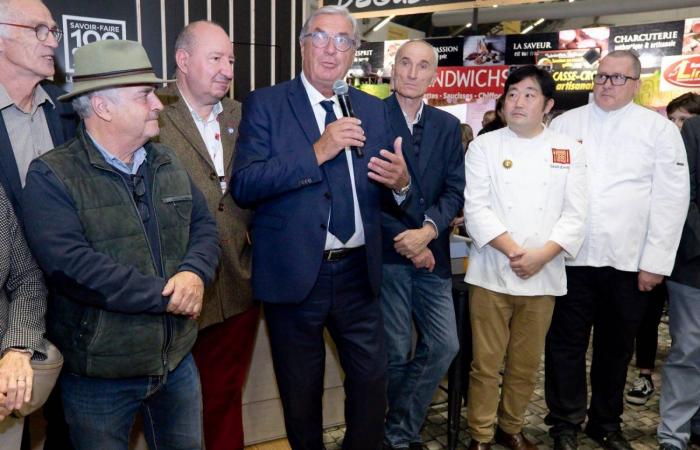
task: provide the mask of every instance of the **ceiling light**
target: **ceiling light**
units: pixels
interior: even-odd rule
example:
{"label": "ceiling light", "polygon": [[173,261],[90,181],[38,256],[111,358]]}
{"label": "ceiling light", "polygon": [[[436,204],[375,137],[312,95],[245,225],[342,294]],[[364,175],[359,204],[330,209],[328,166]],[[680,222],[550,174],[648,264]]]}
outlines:
{"label": "ceiling light", "polygon": [[392,16],[387,17],[379,22],[372,30],[372,32],[375,32],[381,29],[382,28],[396,16],[394,15],[390,15]]}

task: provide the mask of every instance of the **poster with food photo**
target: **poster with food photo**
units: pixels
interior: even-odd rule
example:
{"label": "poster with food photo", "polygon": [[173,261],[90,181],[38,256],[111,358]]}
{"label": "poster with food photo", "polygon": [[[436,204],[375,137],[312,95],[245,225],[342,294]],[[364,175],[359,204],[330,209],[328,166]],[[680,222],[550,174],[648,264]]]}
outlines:
{"label": "poster with food photo", "polygon": [[505,62],[506,36],[470,36],[465,38],[463,49],[463,66],[496,65],[503,65]]}
{"label": "poster with food photo", "polygon": [[700,54],[700,18],[693,18],[691,19],[686,19],[685,24],[682,53],[683,55]]}

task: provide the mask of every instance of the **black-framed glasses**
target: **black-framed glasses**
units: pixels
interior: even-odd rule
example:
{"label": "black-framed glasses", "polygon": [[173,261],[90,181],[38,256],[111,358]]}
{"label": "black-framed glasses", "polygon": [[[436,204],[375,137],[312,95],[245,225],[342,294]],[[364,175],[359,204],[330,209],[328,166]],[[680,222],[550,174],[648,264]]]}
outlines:
{"label": "black-framed glasses", "polygon": [[50,32],[53,35],[57,43],[61,41],[63,35],[63,31],[56,26],[52,28],[44,24],[40,24],[36,26],[32,26],[12,23],[0,22],[0,25],[4,25],[11,26],[33,30],[36,36],[39,41],[43,42],[47,40]]}
{"label": "black-framed glasses", "polygon": [[317,30],[312,32],[306,33],[300,37],[303,39],[310,37],[313,46],[317,48],[325,48],[328,44],[330,39],[332,39],[335,49],[341,52],[345,52],[357,45],[355,39],[347,35],[343,34],[330,35],[324,31]]}
{"label": "black-framed glasses", "polygon": [[133,189],[133,197],[137,207],[140,216],[143,222],[149,221],[150,217],[150,212],[149,207],[147,201],[145,197],[146,193],[146,188],[143,176],[139,175],[132,175]]}
{"label": "black-framed glasses", "polygon": [[610,80],[611,84],[615,86],[621,86],[625,84],[629,80],[639,80],[639,77],[632,77],[621,74],[613,74],[611,75],[598,73],[594,76],[593,80],[595,84],[600,85],[605,85],[608,80]]}

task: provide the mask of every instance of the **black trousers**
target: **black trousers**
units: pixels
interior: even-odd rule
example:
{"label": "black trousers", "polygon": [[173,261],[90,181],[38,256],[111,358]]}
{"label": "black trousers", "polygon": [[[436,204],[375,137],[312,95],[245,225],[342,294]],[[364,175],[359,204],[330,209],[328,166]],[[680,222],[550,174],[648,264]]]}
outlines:
{"label": "black trousers", "polygon": [[553,426],[549,433],[555,434],[567,428],[578,428],[585,420],[587,403],[586,358],[590,335],[593,327],[593,351],[590,378],[592,396],[588,416],[587,431],[594,435],[619,430],[623,408],[623,396],[628,365],[632,356],[635,337],[646,308],[648,296],[637,289],[637,273],[620,271],[609,267],[567,267],[568,295],[557,298],[545,350],[545,399],[550,412],[544,421]]}
{"label": "black trousers", "polygon": [[371,292],[365,260],[364,250],[353,253],[340,261],[322,263],[319,277],[310,294],[299,304],[263,304],[269,332],[274,367],[284,411],[286,431],[292,450],[323,450],[322,431],[322,401],[325,361],[324,328],[328,330],[336,346],[345,377],[344,386],[346,396],[345,407],[346,431],[342,449],[375,450],[382,447],[384,418],[386,406],[386,380],[387,358],[384,342],[384,328],[378,299]]}
{"label": "black trousers", "polygon": [[655,367],[655,362],[658,345],[658,329],[665,304],[668,297],[666,286],[664,282],[654,288],[649,294],[649,299],[646,310],[636,336],[635,349],[635,364],[638,369],[648,369],[653,371]]}

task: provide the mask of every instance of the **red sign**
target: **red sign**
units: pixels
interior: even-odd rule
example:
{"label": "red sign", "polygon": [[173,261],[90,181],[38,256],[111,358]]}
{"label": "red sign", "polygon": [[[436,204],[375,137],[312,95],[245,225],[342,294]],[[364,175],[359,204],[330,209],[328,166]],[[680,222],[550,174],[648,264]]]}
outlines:
{"label": "red sign", "polygon": [[693,56],[689,56],[675,61],[663,70],[663,80],[668,83],[675,86],[690,88],[700,88],[700,55]]}
{"label": "red sign", "polygon": [[433,101],[438,100],[448,103],[470,103],[477,99],[490,97],[495,98],[502,94],[508,72],[508,66],[473,66],[471,67],[438,67],[435,82],[428,88],[425,98]]}

